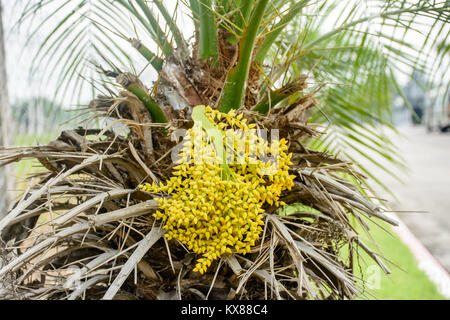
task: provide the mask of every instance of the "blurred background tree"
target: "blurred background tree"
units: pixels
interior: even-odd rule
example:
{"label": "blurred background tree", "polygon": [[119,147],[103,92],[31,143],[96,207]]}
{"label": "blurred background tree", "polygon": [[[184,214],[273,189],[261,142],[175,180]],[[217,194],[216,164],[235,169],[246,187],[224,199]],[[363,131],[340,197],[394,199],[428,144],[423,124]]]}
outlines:
{"label": "blurred background tree", "polygon": [[34,97],[15,101],[11,107],[13,120],[16,124],[16,131],[23,135],[29,135],[27,136],[35,135],[39,136],[45,133],[49,133],[49,129],[54,129],[56,131],[58,126],[71,119],[74,115],[63,108],[63,106],[55,103],[46,97]]}
{"label": "blurred background tree", "polygon": [[[12,124],[11,111],[9,103],[8,86],[6,65],[5,36],[3,25],[3,10],[2,1],[0,0],[0,146],[9,146],[13,135],[14,126]],[[2,167],[0,170],[0,218],[6,213],[9,206],[12,195],[12,189],[14,189],[14,177],[6,174],[8,167]]]}

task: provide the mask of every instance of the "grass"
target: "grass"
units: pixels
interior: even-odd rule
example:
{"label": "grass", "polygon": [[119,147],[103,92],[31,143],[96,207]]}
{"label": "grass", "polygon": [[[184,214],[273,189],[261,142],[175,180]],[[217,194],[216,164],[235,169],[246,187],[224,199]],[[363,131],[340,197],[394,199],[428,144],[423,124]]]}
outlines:
{"label": "grass", "polygon": [[[29,183],[28,174],[33,173],[39,172],[45,170],[42,166],[37,159],[28,159],[15,163],[16,169],[15,167],[16,186],[21,194],[27,187]],[[57,138],[59,134],[53,133],[46,133],[48,134],[37,135],[39,136],[21,134],[14,137],[14,146],[21,146],[44,145]],[[39,224],[46,220],[47,214],[42,214],[37,223]]]}
{"label": "grass", "polygon": [[[29,159],[16,163],[16,172],[17,186],[19,190],[27,187],[26,174],[39,171],[42,166],[40,164],[36,159],[27,160]],[[21,134],[14,137],[14,146],[25,146],[40,145],[44,145],[57,138],[59,134],[53,133],[46,133],[48,134],[37,135],[39,136]]]}
{"label": "grass", "polygon": [[[361,236],[361,239],[374,251],[381,254],[387,259],[384,261],[389,267],[392,274],[386,275],[370,257],[361,249],[361,258],[357,262],[355,257],[356,276],[365,280],[368,285],[368,291],[358,299],[361,299],[402,300],[442,300],[446,298],[440,294],[436,286],[423,271],[419,269],[417,261],[409,249],[395,234],[391,227],[387,224],[377,222],[380,227],[371,222],[366,220],[370,227],[370,233],[372,240],[367,237],[365,231],[357,225],[356,229]],[[283,214],[289,214],[295,211],[316,211],[304,205],[296,205],[284,209],[278,213]],[[349,258],[345,246],[342,250],[342,259]],[[370,244],[377,243],[377,247]]]}
{"label": "grass", "polygon": [[[419,299],[428,300],[446,299],[438,291],[436,286],[423,271],[418,268],[418,264],[411,252],[395,234],[389,226],[385,224],[380,225],[391,233],[389,233],[371,223],[371,235],[373,239],[378,245],[376,252],[381,252],[384,256],[393,262],[388,264],[392,272],[390,275],[385,275],[382,271],[368,256],[365,252],[361,253],[361,258],[358,264],[359,266],[356,271],[356,275],[365,279],[369,285],[369,292],[378,299],[391,300],[415,300]],[[26,186],[26,179],[22,178],[28,173],[37,171],[40,165],[37,160],[25,160],[18,163],[16,169],[16,175],[25,181],[18,180],[18,187],[24,189]],[[36,144],[37,143],[44,144],[56,138],[58,134],[47,134],[36,137],[24,135],[17,136],[14,144],[23,146]],[[296,210],[315,210],[305,206],[293,208],[293,206],[280,212],[282,214],[288,214]],[[374,249],[369,239],[362,239]],[[357,228],[358,232],[364,235],[362,228]]]}
{"label": "grass", "polygon": [[[364,276],[364,279],[369,282],[371,288],[370,292],[379,299],[390,300],[437,300],[446,299],[438,291],[437,287],[428,277],[425,272],[419,269],[418,264],[414,256],[409,249],[395,234],[390,226],[382,224],[390,233],[374,225],[371,228],[371,234],[379,249],[378,252],[382,252],[383,256],[390,260],[393,263],[388,263],[392,273],[389,275],[384,274],[375,264],[368,265],[361,261],[361,268],[357,273],[358,276]],[[362,253],[362,257],[366,262],[371,261],[366,253]],[[360,227],[358,232],[362,232]]]}

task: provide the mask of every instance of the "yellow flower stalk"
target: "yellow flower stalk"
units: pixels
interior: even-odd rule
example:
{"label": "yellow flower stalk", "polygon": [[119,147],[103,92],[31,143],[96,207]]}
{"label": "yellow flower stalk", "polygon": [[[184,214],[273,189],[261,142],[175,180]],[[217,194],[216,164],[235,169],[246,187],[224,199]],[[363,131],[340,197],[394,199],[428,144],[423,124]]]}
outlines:
{"label": "yellow flower stalk", "polygon": [[[165,195],[157,199],[160,209],[154,216],[157,220],[164,220],[167,239],[177,239],[194,252],[201,255],[194,270],[203,274],[214,260],[226,253],[248,254],[259,238],[264,226],[262,206],[266,203],[277,206],[285,205],[279,199],[283,191],[292,187],[294,176],[289,174],[290,159],[292,155],[287,153],[287,141],[283,139],[269,143],[257,135],[252,125],[248,125],[242,113],[238,114],[233,110],[226,114],[200,105],[193,110],[193,118],[198,124],[186,133],[185,142],[180,154],[180,161],[174,169],[172,178],[160,185],[146,183],[139,187],[144,191]],[[274,161],[264,161],[256,157],[254,153],[255,148],[259,155],[271,154],[273,150],[279,150]],[[195,156],[201,153],[201,161]]]}

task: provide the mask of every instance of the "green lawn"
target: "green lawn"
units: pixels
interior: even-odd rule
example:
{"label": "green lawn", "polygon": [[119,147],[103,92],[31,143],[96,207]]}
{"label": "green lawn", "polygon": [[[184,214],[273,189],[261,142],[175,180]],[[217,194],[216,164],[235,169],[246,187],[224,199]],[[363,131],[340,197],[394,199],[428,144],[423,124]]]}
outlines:
{"label": "green lawn", "polygon": [[40,145],[44,145],[57,138],[59,134],[55,133],[45,133],[47,134],[32,135],[20,134],[15,136],[14,138],[14,142],[15,146],[25,146]]}
{"label": "green lawn", "polygon": [[[364,278],[370,282],[375,288],[370,292],[379,299],[400,300],[409,299],[413,300],[420,299],[430,300],[441,299],[446,299],[438,291],[436,286],[423,271],[418,268],[418,264],[415,258],[409,249],[393,232],[389,226],[385,224],[382,225],[392,233],[390,234],[374,225],[371,228],[371,234],[378,245],[383,255],[397,266],[388,263],[389,268],[391,269],[392,273],[388,275],[385,274],[373,264],[366,265],[362,261],[361,266],[362,272],[358,272],[358,276],[364,275]],[[366,262],[372,263],[371,259],[364,252],[363,257]],[[379,275],[379,281],[376,280]]]}
{"label": "green lawn", "polygon": [[[358,264],[355,257],[356,276],[363,279],[368,282],[369,286],[367,292],[358,299],[407,300],[415,300],[422,299],[426,300],[445,299],[438,291],[436,286],[428,277],[425,273],[418,268],[418,264],[415,258],[409,249],[396,235],[388,224],[377,221],[380,227],[371,222],[366,220],[370,227],[370,233],[374,241],[371,241],[361,227],[357,226],[357,230],[362,240],[374,251],[381,254],[389,261],[384,261],[386,265],[390,268],[392,274],[386,275],[370,257],[361,249],[361,257]],[[279,211],[282,214],[288,214],[298,211],[315,211],[312,208],[301,205],[294,205]],[[342,252],[343,260],[348,256],[348,250],[343,247]],[[378,248],[371,244],[375,242]]]}
{"label": "green lawn", "polygon": [[[23,146],[44,145],[57,138],[59,134],[53,133],[49,133],[36,136],[28,135],[21,134],[14,137],[14,146]],[[16,163],[16,175],[19,188],[26,188],[26,182],[22,179],[26,178],[26,174],[29,173],[36,172],[41,165],[38,161],[34,159],[30,160],[27,159]]]}

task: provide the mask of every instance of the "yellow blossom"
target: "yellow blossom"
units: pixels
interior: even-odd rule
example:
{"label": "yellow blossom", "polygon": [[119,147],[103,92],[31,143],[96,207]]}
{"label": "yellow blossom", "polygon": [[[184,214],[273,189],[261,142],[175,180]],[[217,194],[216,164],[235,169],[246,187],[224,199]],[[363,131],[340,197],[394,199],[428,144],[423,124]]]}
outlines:
{"label": "yellow blossom", "polygon": [[[166,238],[178,240],[200,256],[193,271],[203,274],[214,260],[218,259],[224,254],[233,252],[244,254],[249,253],[263,231],[264,219],[262,206],[266,203],[277,206],[286,204],[279,199],[283,190],[292,189],[294,176],[289,174],[291,154],[287,154],[288,142],[284,139],[269,143],[257,135],[255,130],[248,130],[256,126],[248,123],[241,112],[237,115],[234,109],[225,115],[206,106],[205,115],[218,130],[235,129],[230,134],[235,141],[231,147],[237,155],[237,150],[244,152],[235,163],[231,162],[225,165],[232,175],[223,176],[225,166],[218,160],[216,147],[207,139],[200,139],[191,128],[184,137],[190,142],[184,144],[180,156],[180,161],[173,169],[173,177],[160,185],[146,183],[140,186],[141,190],[153,193],[164,193],[163,197],[155,198],[161,208],[153,215],[156,219],[165,221]],[[251,158],[249,152],[251,143],[256,143],[259,154],[271,154],[273,147],[278,147],[277,161],[265,162],[259,159]],[[194,147],[201,143],[204,161],[187,163],[186,159],[195,153]],[[223,145],[226,145],[226,137],[223,133]]]}

